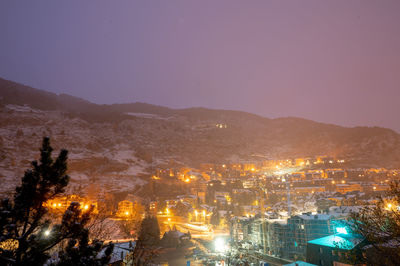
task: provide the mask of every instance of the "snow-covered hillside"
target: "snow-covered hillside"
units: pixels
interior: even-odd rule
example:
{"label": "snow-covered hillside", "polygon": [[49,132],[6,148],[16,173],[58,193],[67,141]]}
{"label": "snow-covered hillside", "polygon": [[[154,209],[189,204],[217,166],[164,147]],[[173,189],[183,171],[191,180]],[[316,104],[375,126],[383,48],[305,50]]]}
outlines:
{"label": "snow-covered hillside", "polygon": [[56,156],[60,149],[65,147],[69,152],[69,174],[71,178],[71,189],[75,186],[85,187],[94,182],[111,191],[128,191],[146,183],[145,179],[150,163],[136,157],[137,152],[134,145],[124,143],[125,139],[114,132],[114,128],[108,124],[91,124],[76,118],[68,118],[63,113],[56,111],[44,111],[31,108],[27,106],[7,105],[0,110],[0,184],[0,193],[6,193],[11,190],[17,185],[25,170],[29,168],[31,160],[38,159],[42,136],[50,136],[52,145],[55,149],[53,156]]}

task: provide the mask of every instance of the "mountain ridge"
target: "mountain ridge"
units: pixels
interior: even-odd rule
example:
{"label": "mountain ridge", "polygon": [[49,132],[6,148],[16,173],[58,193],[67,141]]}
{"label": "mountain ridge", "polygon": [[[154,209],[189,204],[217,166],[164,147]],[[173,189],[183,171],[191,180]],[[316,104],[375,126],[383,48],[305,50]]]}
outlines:
{"label": "mountain ridge", "polygon": [[[13,121],[4,114],[2,124],[6,126],[24,127],[29,119],[29,113],[23,115],[5,108],[5,105],[26,105],[49,113],[39,117],[46,125],[39,130],[55,132],[58,123],[71,123],[71,128],[75,127],[88,132],[87,139],[93,139],[90,146],[100,150],[103,142],[113,149],[120,144],[128,145],[134,150],[143,150],[155,158],[174,158],[186,163],[223,162],[233,157],[248,159],[250,154],[263,154],[270,158],[288,158],[323,155],[338,157],[352,158],[368,165],[387,167],[400,167],[400,135],[391,129],[376,127],[346,127],[293,117],[276,118],[272,119],[241,111],[210,109],[199,107],[176,109],[139,102],[122,104],[100,105],[66,94],[57,94],[29,87],[10,81],[0,79],[0,102],[3,107],[2,112],[11,112],[15,117]],[[98,133],[89,130],[101,126],[106,130],[108,136],[97,136]],[[86,145],[84,137],[80,143],[71,142],[71,146]],[[47,121],[50,117],[55,117],[53,127]],[[63,113],[57,116],[50,112]],[[64,138],[55,135],[55,140]],[[149,113],[153,116],[143,116]],[[81,121],[76,125],[75,121]],[[107,138],[106,142],[101,140]]]}
{"label": "mountain ridge", "polygon": [[[48,97],[48,101],[54,102],[48,107],[51,109],[64,110],[70,112],[77,112],[89,111],[90,108],[99,109],[103,108],[108,112],[116,114],[118,113],[122,114],[130,112],[140,112],[161,115],[189,115],[194,112],[198,116],[205,113],[212,114],[218,113],[223,114],[233,114],[263,119],[271,121],[284,121],[314,123],[344,128],[380,128],[393,131],[398,134],[395,130],[388,128],[376,126],[355,126],[351,127],[316,121],[309,119],[294,116],[271,118],[244,111],[224,109],[216,109],[201,107],[173,108],[141,102],[102,104],[97,104],[82,98],[63,93],[58,94],[44,90],[35,88],[5,79],[0,78],[0,103],[7,104],[11,104],[28,105],[34,108],[43,109],[43,107],[35,102],[36,98],[41,97]],[[9,93],[13,90],[17,90],[17,93]],[[20,93],[28,94],[28,96],[24,96]],[[71,109],[72,105],[75,109]]]}

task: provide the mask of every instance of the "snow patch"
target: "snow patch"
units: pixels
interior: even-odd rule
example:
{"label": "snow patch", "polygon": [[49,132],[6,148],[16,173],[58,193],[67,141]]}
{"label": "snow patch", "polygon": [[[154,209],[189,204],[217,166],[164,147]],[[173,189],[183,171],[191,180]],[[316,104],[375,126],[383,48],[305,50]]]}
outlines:
{"label": "snow patch", "polygon": [[44,113],[40,110],[36,109],[34,109],[26,105],[22,106],[18,105],[7,104],[5,107],[8,109],[18,112],[27,112],[40,113]]}

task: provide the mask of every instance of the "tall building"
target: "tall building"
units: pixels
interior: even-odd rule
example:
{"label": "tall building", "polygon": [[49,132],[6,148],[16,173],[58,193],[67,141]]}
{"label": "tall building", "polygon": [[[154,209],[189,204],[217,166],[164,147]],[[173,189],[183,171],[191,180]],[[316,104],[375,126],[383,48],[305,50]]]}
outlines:
{"label": "tall building", "polygon": [[296,215],[286,219],[265,219],[241,220],[233,221],[232,228],[236,228],[237,232],[231,232],[233,239],[251,242],[256,249],[269,255],[292,260],[306,260],[307,243],[312,240],[327,236],[334,233],[336,221],[342,219],[335,216],[326,214],[316,214],[306,213],[308,214]]}

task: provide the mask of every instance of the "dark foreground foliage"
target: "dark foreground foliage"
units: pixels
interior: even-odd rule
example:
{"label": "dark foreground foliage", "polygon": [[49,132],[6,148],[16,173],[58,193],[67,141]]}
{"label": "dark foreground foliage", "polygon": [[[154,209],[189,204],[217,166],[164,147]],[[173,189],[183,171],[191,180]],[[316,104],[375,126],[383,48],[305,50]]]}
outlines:
{"label": "dark foreground foliage", "polygon": [[376,204],[363,207],[359,212],[352,214],[351,221],[353,233],[360,235],[365,239],[361,249],[354,251],[363,256],[357,256],[359,262],[363,262],[369,265],[399,265],[400,259],[400,183],[397,181],[391,183],[390,189],[387,193],[385,198],[380,197],[376,203]]}
{"label": "dark foreground foliage", "polygon": [[62,150],[54,161],[51,156],[52,150],[49,138],[44,138],[40,152],[40,158],[39,162],[33,160],[31,169],[27,170],[23,176],[21,185],[16,188],[13,198],[2,199],[0,205],[0,265],[42,265],[47,262],[56,265],[107,265],[113,248],[112,243],[106,246],[100,241],[95,240],[89,241],[87,225],[90,219],[92,209],[82,212],[78,202],[71,203],[63,216],[60,224],[52,224],[50,220],[45,218],[48,211],[45,205],[47,201],[63,193],[69,181],[69,177],[66,173],[67,169],[67,150]]}

